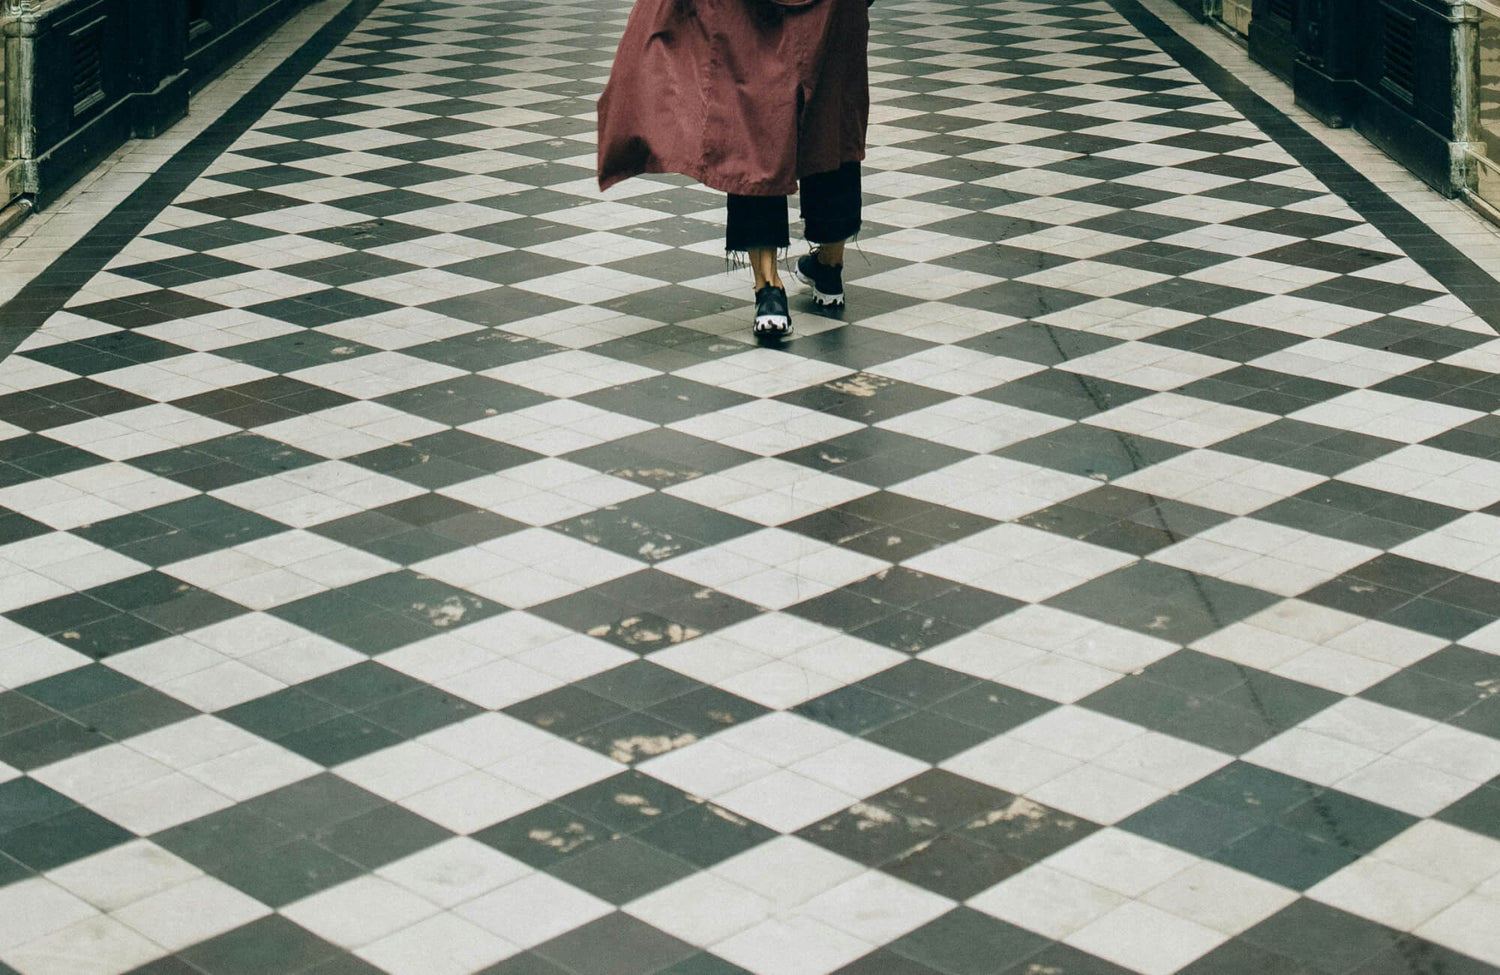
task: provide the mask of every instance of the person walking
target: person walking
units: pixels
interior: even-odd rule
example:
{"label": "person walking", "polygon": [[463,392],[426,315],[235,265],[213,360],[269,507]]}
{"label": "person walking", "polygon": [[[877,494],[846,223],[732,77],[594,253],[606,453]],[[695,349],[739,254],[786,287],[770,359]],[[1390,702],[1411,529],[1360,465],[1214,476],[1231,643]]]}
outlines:
{"label": "person walking", "polygon": [[786,290],[778,271],[778,254],[790,246],[787,196],[799,188],[805,236],[814,249],[796,263],[796,277],[811,288],[814,304],[832,309],[844,306],[842,267],[845,242],[856,235],[861,223],[860,163],[864,158],[869,109],[867,53],[869,0],[636,0],[598,106],[598,177],[601,190],[642,173],[680,173],[727,194],[726,253],[744,259],[752,273],[756,309],[753,328],[757,337],[779,339],[792,334]]}

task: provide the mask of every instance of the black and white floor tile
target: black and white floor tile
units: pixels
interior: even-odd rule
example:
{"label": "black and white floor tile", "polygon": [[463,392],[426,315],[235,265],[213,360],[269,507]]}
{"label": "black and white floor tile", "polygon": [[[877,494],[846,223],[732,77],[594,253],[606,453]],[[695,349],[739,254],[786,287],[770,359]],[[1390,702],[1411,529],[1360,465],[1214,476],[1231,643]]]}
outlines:
{"label": "black and white floor tile", "polygon": [[675,176],[633,180],[601,199],[593,184],[593,107],[629,6],[622,0],[384,0],[337,36],[225,152],[202,158],[185,190],[158,179],[152,218],[0,362],[0,972],[24,975],[1106,975],[1475,975],[1500,971],[1500,342],[1451,284],[1471,271],[1436,247],[1406,251],[1305,167],[1263,114],[1163,37],[1134,0],[883,0],[874,8],[867,218],[842,319],[793,296],[800,337],[774,349],[750,341],[747,280],[724,269],[720,198]]}

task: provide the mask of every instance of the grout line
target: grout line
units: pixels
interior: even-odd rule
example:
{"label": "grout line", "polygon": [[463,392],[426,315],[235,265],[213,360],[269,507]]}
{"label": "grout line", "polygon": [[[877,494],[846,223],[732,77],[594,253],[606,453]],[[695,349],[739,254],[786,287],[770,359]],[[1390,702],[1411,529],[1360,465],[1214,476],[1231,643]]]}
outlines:
{"label": "grout line", "polygon": [[296,45],[253,85],[246,78],[241,96],[190,139],[181,139],[180,148],[123,200],[89,228],[39,274],[29,280],[0,310],[0,358],[10,353],[96,275],[247,130],[267,112],[371,13],[381,0],[350,0],[297,45],[295,38],[284,38],[276,47]]}
{"label": "grout line", "polygon": [[1187,42],[1224,69],[1271,106],[1339,156],[1393,200],[1403,204],[1435,233],[1451,239],[1457,236],[1473,237],[1479,251],[1464,249],[1467,256],[1493,278],[1500,282],[1500,228],[1463,201],[1441,195],[1353,128],[1331,128],[1298,106],[1290,86],[1251,58],[1245,48],[1210,25],[1197,22],[1171,0],[1135,0]]}
{"label": "grout line", "polygon": [[[130,139],[80,178],[52,203],[36,212],[0,240],[0,308],[18,295],[41,271],[81,241],[161,167],[232,108],[339,13],[343,5],[337,0],[315,0],[275,29],[254,48],[190,99],[187,116],[154,139]],[[0,349],[8,349],[11,343],[0,336]]]}
{"label": "grout line", "polygon": [[[1496,276],[1452,243],[1453,228],[1438,229],[1401,201],[1408,196],[1423,209],[1462,207],[1430,190],[1411,175],[1402,189],[1392,191],[1374,181],[1345,158],[1377,155],[1394,169],[1396,165],[1354,133],[1348,134],[1365,148],[1358,151],[1331,146],[1249,84],[1240,74],[1250,75],[1247,55],[1217,33],[1194,23],[1174,5],[1164,13],[1180,12],[1184,31],[1178,30],[1146,6],[1164,7],[1166,0],[1104,0],[1165,53],[1284,149],[1293,159],[1391,241],[1494,330],[1500,331],[1500,296]],[[1500,234],[1465,206],[1474,233],[1500,242]],[[1184,30],[1188,25],[1199,27],[1201,36],[1216,42],[1212,54],[1189,41]],[[1282,101],[1290,96],[1278,82]]]}

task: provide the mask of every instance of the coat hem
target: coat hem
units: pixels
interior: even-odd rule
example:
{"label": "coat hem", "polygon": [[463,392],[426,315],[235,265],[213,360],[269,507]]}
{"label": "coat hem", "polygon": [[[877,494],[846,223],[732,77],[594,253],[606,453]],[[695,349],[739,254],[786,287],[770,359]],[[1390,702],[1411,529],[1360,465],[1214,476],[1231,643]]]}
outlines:
{"label": "coat hem", "polygon": [[[712,167],[648,165],[626,171],[618,171],[600,175],[598,181],[601,192],[627,179],[642,175],[671,173],[686,176],[711,189],[730,194],[749,196],[790,196],[798,191],[798,181],[794,179],[788,182],[777,181],[724,179]],[[862,151],[853,156],[840,160],[839,165],[849,162],[862,162],[866,154]]]}

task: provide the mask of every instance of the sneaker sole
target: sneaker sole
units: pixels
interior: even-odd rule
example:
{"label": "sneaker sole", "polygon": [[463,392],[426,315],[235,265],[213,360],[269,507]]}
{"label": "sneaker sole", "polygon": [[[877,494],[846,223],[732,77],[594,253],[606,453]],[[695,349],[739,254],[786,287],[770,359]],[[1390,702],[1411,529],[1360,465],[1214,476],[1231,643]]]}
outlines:
{"label": "sneaker sole", "polygon": [[832,295],[826,294],[820,291],[813,280],[798,269],[794,273],[800,282],[812,289],[814,303],[821,307],[843,307],[845,303],[845,297],[843,293]]}
{"label": "sneaker sole", "polygon": [[776,337],[791,335],[793,330],[791,322],[789,318],[778,317],[755,318],[752,328],[754,334],[758,336]]}

